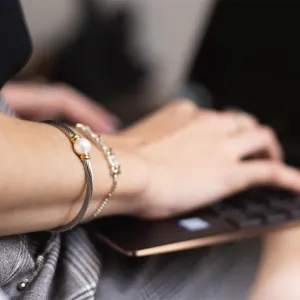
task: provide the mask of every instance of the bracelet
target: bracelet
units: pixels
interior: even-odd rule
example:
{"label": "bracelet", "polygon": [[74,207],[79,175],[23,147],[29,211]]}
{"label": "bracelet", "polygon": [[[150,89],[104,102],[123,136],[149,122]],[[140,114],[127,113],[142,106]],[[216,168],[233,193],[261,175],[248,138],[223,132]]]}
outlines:
{"label": "bracelet", "polygon": [[93,218],[96,218],[103,210],[107,205],[109,201],[112,197],[117,187],[118,179],[118,177],[121,173],[121,167],[119,163],[117,161],[114,154],[111,149],[106,146],[102,137],[93,132],[88,126],[78,123],[77,125],[76,123],[76,128],[90,140],[102,151],[106,160],[107,161],[110,172],[110,176],[112,177],[112,183],[111,187],[109,191],[104,197],[101,203],[96,210],[93,215]]}
{"label": "bracelet", "polygon": [[64,124],[54,121],[44,121],[44,123],[54,126],[59,129],[68,136],[73,146],[74,153],[80,158],[84,167],[85,175],[86,190],[85,195],[84,201],[80,210],[73,220],[65,225],[50,230],[56,232],[61,232],[66,231],[71,229],[77,225],[81,222],[88,208],[92,198],[93,190],[93,175],[92,168],[90,160],[90,156],[91,144],[89,140],[80,136],[76,133],[68,126]]}

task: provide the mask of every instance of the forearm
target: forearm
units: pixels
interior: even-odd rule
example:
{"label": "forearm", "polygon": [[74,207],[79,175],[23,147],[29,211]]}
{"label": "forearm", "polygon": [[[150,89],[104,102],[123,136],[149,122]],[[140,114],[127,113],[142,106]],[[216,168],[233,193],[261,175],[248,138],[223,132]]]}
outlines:
{"label": "forearm", "polygon": [[[52,126],[22,121],[0,115],[1,129],[0,127],[1,144],[0,155],[2,159],[0,171],[0,191],[1,195],[0,208],[0,235],[4,235],[25,232],[41,230],[53,228],[66,223],[74,217],[80,208],[85,186],[85,176],[82,164],[78,157],[74,154],[70,141],[62,132]],[[140,184],[131,171],[131,167],[136,169],[141,167],[134,157],[117,149],[125,172],[120,178],[119,186],[113,199],[105,214],[129,213],[132,208],[130,204],[121,200],[135,194]],[[99,150],[93,147],[91,153],[95,181],[94,196],[89,212],[90,213],[95,209],[101,199],[108,191],[111,181],[105,159]]]}

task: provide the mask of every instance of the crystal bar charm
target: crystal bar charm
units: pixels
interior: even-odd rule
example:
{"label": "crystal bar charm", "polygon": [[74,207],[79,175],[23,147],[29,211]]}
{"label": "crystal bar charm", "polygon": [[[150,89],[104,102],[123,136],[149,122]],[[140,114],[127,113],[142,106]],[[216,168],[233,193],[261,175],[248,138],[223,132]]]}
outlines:
{"label": "crystal bar charm", "polygon": [[77,124],[76,127],[97,146],[103,153],[107,162],[110,172],[110,174],[112,178],[112,185],[109,191],[106,195],[102,200],[102,201],[95,212],[94,211],[93,217],[96,218],[106,206],[113,195],[114,191],[116,190],[118,179],[118,177],[121,173],[121,167],[114,154],[110,148],[106,146],[104,141],[102,137],[93,132],[88,126],[81,124]]}

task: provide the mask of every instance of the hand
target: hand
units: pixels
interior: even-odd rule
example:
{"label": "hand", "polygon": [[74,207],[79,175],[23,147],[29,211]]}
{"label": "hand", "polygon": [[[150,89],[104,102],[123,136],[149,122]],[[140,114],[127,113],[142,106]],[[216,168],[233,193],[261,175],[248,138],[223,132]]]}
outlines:
{"label": "hand", "polygon": [[118,126],[118,120],[104,108],[95,103],[86,96],[66,85],[61,84],[55,85],[50,85],[30,83],[7,83],[2,91],[3,97],[13,110],[20,116],[29,120],[38,121],[48,119],[56,119],[61,118],[74,123],[79,122],[87,124],[100,132],[109,133],[115,131]]}
{"label": "hand", "polygon": [[[300,171],[286,165],[281,161],[282,151],[274,133],[270,128],[260,125],[252,116],[235,112],[218,112],[210,110],[199,110],[193,103],[186,101],[177,101],[114,137],[118,143],[125,145],[145,161],[148,171],[147,185],[137,201],[139,207],[135,214],[140,217],[153,218],[162,218],[186,212],[193,209],[211,204],[223,198],[255,185],[272,185],[290,189],[300,192]],[[247,159],[263,152],[268,155],[263,158]]]}

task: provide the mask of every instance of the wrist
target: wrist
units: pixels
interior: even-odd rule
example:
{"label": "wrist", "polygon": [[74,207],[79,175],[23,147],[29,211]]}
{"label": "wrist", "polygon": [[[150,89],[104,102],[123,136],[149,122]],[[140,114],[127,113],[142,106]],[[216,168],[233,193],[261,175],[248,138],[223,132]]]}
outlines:
{"label": "wrist", "polygon": [[[107,146],[111,148],[117,160],[121,167],[121,173],[118,177],[116,189],[108,203],[107,207],[100,213],[99,217],[117,215],[133,215],[138,209],[140,200],[145,190],[148,181],[147,176],[147,166],[144,160],[137,155],[134,150],[123,146],[119,140],[112,136],[102,136]],[[112,186],[113,180],[110,174],[110,170],[105,157],[101,150],[93,145],[91,153],[93,170],[94,170],[94,200],[91,206],[93,213],[107,194]]]}

